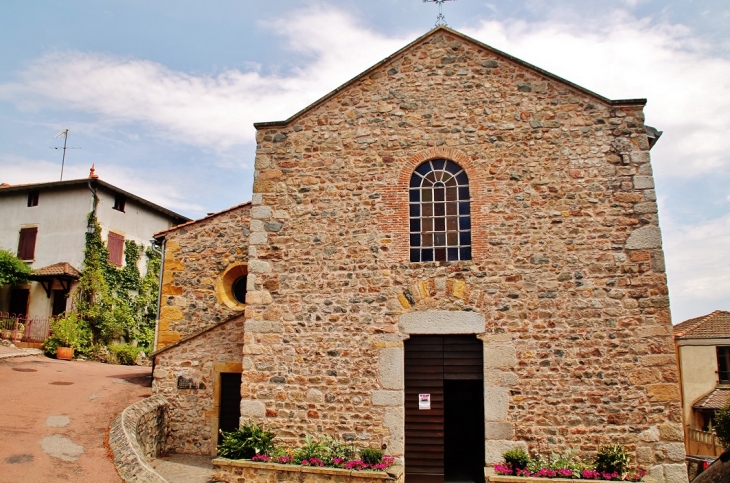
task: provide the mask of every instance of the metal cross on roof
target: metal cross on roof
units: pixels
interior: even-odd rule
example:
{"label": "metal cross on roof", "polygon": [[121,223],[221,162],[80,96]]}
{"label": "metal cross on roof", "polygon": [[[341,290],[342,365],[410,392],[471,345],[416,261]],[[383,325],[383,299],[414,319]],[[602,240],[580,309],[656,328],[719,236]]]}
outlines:
{"label": "metal cross on roof", "polygon": [[423,0],[424,3],[434,3],[438,4],[439,9],[439,13],[436,21],[435,26],[441,26],[439,25],[447,26],[446,22],[445,17],[442,12],[442,6],[445,1],[457,1],[455,0]]}

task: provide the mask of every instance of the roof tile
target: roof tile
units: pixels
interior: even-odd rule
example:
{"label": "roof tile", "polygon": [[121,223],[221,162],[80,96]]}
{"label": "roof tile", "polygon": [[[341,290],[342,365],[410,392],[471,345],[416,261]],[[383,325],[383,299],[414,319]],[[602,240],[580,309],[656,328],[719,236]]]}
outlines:
{"label": "roof tile", "polygon": [[683,338],[687,339],[720,338],[725,338],[730,337],[730,312],[718,310],[707,315],[687,320],[674,326],[674,335],[676,339]]}

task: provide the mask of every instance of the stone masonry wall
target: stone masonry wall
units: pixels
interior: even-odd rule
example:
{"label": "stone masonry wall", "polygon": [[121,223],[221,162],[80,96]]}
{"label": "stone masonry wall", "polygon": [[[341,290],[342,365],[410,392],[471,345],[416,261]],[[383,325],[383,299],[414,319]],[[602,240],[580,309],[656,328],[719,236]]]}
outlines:
{"label": "stone masonry wall", "polygon": [[[626,443],[643,467],[654,467],[653,475],[674,471],[683,460],[681,415],[664,264],[642,102],[610,103],[444,29],[438,29],[287,123],[259,125],[251,229],[242,394],[242,416],[259,418],[286,440],[300,440],[304,434],[335,434],[362,444],[387,445],[391,454],[402,455],[402,368],[403,316],[433,311],[472,312],[482,317],[485,352],[485,386],[488,460],[519,440],[534,449],[560,451],[573,447],[590,456],[601,444]],[[464,262],[410,263],[408,257],[408,180],[414,167],[424,160],[444,157],[464,166],[471,181],[473,260]]]}
{"label": "stone masonry wall", "polygon": [[[218,421],[219,381],[221,372],[241,372],[241,357],[244,336],[243,332],[244,322],[241,317],[233,319],[190,339],[186,340],[155,355],[155,369],[153,375],[153,392],[164,396],[169,402],[167,416],[168,422],[167,446],[171,452],[210,455],[216,452]],[[177,382],[179,376],[192,379],[198,389],[178,389]]]}
{"label": "stone masonry wall", "polygon": [[243,312],[243,306],[229,303],[222,296],[221,284],[225,271],[234,265],[247,263],[248,253],[245,241],[248,235],[250,204],[246,203],[171,230],[164,232],[165,244],[165,259],[162,286],[162,304],[158,329],[157,349],[161,348],[204,330]]}

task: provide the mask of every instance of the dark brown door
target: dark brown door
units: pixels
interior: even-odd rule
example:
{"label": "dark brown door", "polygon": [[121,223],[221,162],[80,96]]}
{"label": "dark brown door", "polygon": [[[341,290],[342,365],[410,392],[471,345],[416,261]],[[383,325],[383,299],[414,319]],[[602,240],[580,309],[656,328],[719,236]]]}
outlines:
{"label": "dark brown door", "polygon": [[53,290],[52,315],[54,316],[62,314],[66,311],[66,307],[68,295],[68,292],[64,290]]}
{"label": "dark brown door", "polygon": [[11,292],[9,312],[12,315],[23,317],[27,316],[29,293],[29,289],[12,289]]}
{"label": "dark brown door", "polygon": [[[405,451],[406,483],[441,483],[455,479],[459,481],[483,481],[484,452],[483,359],[482,343],[473,335],[413,335],[405,344]],[[428,394],[430,402],[430,409],[419,409],[419,395]]]}
{"label": "dark brown door", "polygon": [[[239,428],[240,419],[241,385],[241,373],[220,373],[221,378],[219,408],[219,430],[228,432],[233,431]],[[219,444],[221,440],[220,431],[219,433]]]}

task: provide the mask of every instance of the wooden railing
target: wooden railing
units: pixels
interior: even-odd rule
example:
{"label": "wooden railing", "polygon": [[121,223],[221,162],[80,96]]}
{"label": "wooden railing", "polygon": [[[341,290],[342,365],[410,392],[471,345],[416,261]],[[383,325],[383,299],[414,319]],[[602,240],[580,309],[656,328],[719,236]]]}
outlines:
{"label": "wooden railing", "polygon": [[697,455],[696,454],[711,456],[719,456],[724,449],[713,430],[712,432],[703,431],[687,427],[687,436],[689,440],[689,454]]}

